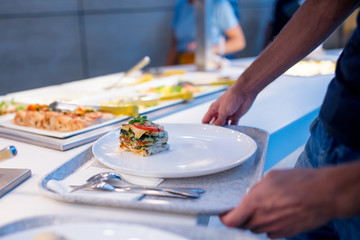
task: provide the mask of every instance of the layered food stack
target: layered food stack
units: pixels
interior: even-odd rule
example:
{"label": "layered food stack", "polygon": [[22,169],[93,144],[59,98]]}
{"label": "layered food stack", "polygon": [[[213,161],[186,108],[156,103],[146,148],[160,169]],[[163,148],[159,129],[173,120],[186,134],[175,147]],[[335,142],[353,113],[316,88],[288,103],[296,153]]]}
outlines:
{"label": "layered food stack", "polygon": [[163,126],[154,123],[148,120],[146,116],[138,116],[130,120],[128,124],[123,124],[120,129],[120,138],[119,136],[120,144],[120,148],[126,151],[130,151],[145,157],[154,154],[165,151],[169,148],[168,139],[168,135],[167,131],[165,131]]}

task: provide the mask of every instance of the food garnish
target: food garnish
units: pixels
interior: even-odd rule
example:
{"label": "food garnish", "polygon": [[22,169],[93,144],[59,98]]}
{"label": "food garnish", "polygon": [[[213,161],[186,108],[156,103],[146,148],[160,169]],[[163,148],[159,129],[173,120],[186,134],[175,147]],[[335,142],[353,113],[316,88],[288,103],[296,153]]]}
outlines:
{"label": "food garnish", "polygon": [[9,114],[11,113],[15,113],[16,111],[26,109],[26,105],[24,104],[18,103],[13,100],[9,101],[1,101],[0,104],[0,116],[3,115]]}

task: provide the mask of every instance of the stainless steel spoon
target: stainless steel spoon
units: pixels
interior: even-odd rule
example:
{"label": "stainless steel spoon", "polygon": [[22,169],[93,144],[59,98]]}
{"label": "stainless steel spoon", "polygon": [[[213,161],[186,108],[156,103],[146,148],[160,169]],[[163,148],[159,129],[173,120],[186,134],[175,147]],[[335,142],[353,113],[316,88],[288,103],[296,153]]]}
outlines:
{"label": "stainless steel spoon", "polygon": [[[122,178],[120,174],[113,172],[102,172],[104,173],[100,173],[93,176],[88,179],[87,182],[98,181],[108,181],[115,180],[122,181],[129,184],[140,187],[140,186],[137,185],[129,182]],[[179,192],[193,194],[191,193],[196,193],[201,194],[205,192],[203,189],[197,188],[172,188],[174,187],[169,188],[165,187],[164,188],[160,188],[150,187],[154,189],[159,189],[170,192]]]}
{"label": "stainless steel spoon", "polygon": [[150,63],[150,57],[148,56],[146,56],[142,59],[134,66],[123,75],[116,83],[106,87],[103,89],[107,90],[121,86],[121,79],[129,75],[133,72],[139,70],[143,68]]}
{"label": "stainless steel spoon", "polygon": [[100,173],[93,176],[89,178],[85,184],[77,186],[70,186],[73,187],[72,192],[82,189],[86,189],[90,188],[93,184],[95,182],[103,181],[110,184],[111,186],[111,180],[123,181],[131,185],[132,186],[123,186],[126,187],[136,187],[140,189],[166,192],[174,194],[181,195],[189,197],[196,198],[200,196],[199,194],[204,193],[205,191],[201,189],[195,188],[167,188],[149,187],[141,186],[130,183],[124,180],[118,173],[110,172],[103,172],[105,173]]}
{"label": "stainless steel spoon", "polygon": [[188,198],[198,198],[199,196],[200,195],[196,194],[190,196],[182,194],[172,193],[169,192],[156,189],[149,189],[141,187],[115,187],[108,183],[104,181],[97,181],[91,183],[90,187],[83,189],[86,190],[91,190],[89,191],[96,190],[108,191],[117,192],[125,192],[142,194],[149,195],[157,196],[170,197],[187,199]]}

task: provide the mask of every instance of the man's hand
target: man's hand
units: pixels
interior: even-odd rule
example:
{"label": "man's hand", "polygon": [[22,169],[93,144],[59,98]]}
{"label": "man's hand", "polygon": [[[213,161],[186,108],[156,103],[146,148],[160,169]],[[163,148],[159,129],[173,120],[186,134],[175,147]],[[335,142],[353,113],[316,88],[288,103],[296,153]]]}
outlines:
{"label": "man's hand", "polygon": [[221,221],[227,226],[248,229],[255,233],[266,233],[272,238],[289,237],[305,231],[311,230],[324,224],[334,218],[336,214],[336,210],[334,198],[335,192],[334,187],[331,183],[331,177],[327,170],[317,169],[293,169],[291,170],[280,170],[270,172],[263,180],[256,184],[242,200],[242,201],[237,207],[220,217]]}
{"label": "man's hand", "polygon": [[233,125],[237,125],[239,120],[249,109],[253,103],[256,97],[256,94],[250,93],[246,94],[241,92],[237,90],[236,84],[231,87],[220,97],[211,105],[208,111],[202,119],[202,123],[206,124],[210,123],[212,124],[221,126],[229,124]]}

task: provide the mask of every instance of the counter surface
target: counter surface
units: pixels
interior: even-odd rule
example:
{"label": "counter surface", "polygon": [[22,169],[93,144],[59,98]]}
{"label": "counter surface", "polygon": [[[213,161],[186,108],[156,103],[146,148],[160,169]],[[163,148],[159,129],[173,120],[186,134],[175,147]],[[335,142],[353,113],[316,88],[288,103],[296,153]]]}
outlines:
{"label": "counter surface", "polygon": [[[39,194],[39,183],[44,176],[81,152],[90,147],[91,143],[63,152],[0,137],[0,147],[14,145],[18,151],[18,155],[12,159],[0,162],[0,168],[27,168],[32,170],[32,176],[0,199],[0,226],[23,218],[41,215],[71,215],[87,217],[101,216],[102,218],[119,220],[132,221],[138,220],[163,223],[171,222],[175,224],[190,225],[196,224],[199,220],[198,216],[186,214],[173,214],[160,212],[122,209],[66,203],[47,198]],[[333,76],[327,75],[310,77],[303,77],[281,76],[260,93],[249,111],[240,121],[239,125],[255,127],[267,131],[271,135],[289,126],[296,121],[318,110],[323,98],[328,84]],[[156,117],[156,123],[193,123],[200,124],[202,118],[214,100],[215,99],[175,112]],[[307,126],[303,126],[303,131],[307,131]]]}

